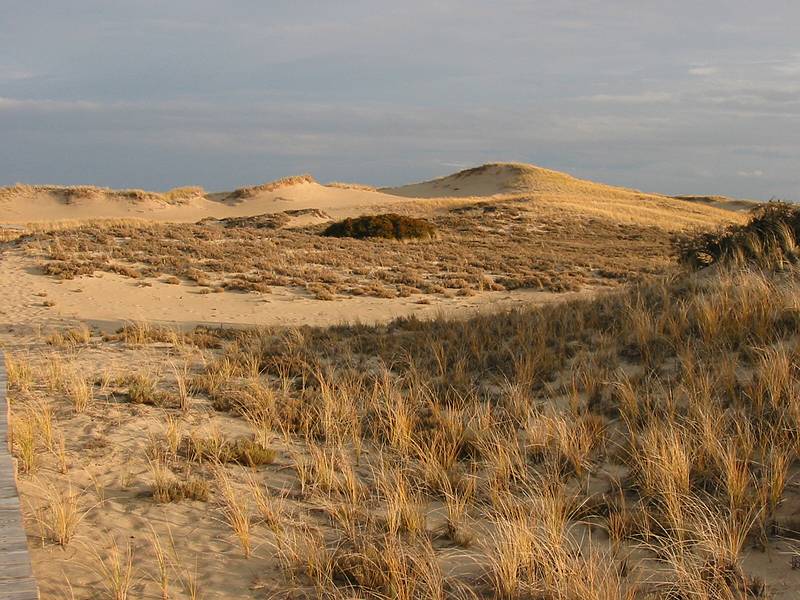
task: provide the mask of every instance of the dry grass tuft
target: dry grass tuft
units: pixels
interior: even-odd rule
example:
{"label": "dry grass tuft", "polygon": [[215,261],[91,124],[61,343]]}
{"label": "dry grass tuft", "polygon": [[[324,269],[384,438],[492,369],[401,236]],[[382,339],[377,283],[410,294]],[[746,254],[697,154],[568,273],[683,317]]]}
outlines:
{"label": "dry grass tuft", "polygon": [[245,558],[249,558],[252,552],[251,517],[248,503],[245,496],[236,489],[228,476],[223,469],[217,469],[216,476],[217,487],[221,498],[220,509],[223,518],[238,540]]}
{"label": "dry grass tuft", "polygon": [[230,193],[226,198],[232,200],[240,200],[250,198],[259,194],[271,192],[289,186],[307,183],[315,183],[314,178],[308,174],[287,177],[263,184],[249,187],[239,188]]}
{"label": "dry grass tuft", "polygon": [[80,326],[52,332],[47,338],[47,343],[52,346],[58,348],[72,348],[89,344],[91,340],[91,331],[85,324],[81,324]]}
{"label": "dry grass tuft", "polygon": [[29,363],[26,359],[19,358],[11,353],[5,353],[5,369],[9,387],[24,391],[28,389],[32,382],[32,374]]}
{"label": "dry grass tuft", "polygon": [[182,478],[172,475],[167,468],[155,459],[151,464],[151,468],[153,481],[152,486],[152,497],[158,503],[170,503],[188,500],[206,502],[209,497],[210,486],[206,480],[192,475],[187,475]]}
{"label": "dry grass tuft", "polygon": [[110,546],[104,554],[96,553],[96,572],[100,580],[100,584],[104,589],[108,597],[112,600],[128,600],[131,596],[135,582],[134,575],[134,548],[131,542],[127,541],[124,550],[120,548],[116,540],[112,536]]}
{"label": "dry grass tuft", "polygon": [[76,373],[72,373],[68,378],[66,384],[66,390],[68,398],[72,405],[76,413],[84,413],[92,404],[94,397],[94,392],[92,383],[82,376]]}
{"label": "dry grass tuft", "polygon": [[43,484],[36,487],[42,497],[42,502],[34,511],[34,516],[43,541],[49,541],[65,547],[73,538],[79,525],[91,509],[82,509],[80,505],[82,493],[75,491],[70,482],[63,489],[51,484]]}

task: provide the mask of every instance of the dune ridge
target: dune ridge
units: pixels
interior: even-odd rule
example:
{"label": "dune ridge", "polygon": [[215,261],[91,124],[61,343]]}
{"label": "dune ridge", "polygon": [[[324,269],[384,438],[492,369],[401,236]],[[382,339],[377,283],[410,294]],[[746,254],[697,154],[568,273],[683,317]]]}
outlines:
{"label": "dune ridge", "polygon": [[744,210],[752,205],[743,201],[700,200],[696,197],[673,197],[583,180],[561,172],[521,163],[490,163],[430,181],[391,188],[377,188],[355,183],[320,184],[309,174],[292,176],[257,185],[210,193],[198,186],[182,187],[164,192],[129,189],[117,190],[89,185],[71,186],[18,184],[0,189],[0,224],[5,226],[71,221],[82,222],[101,219],[142,219],[160,222],[195,222],[205,218],[245,217],[283,212],[288,209],[318,209],[336,219],[372,213],[396,212],[430,214],[472,202],[515,198],[536,203],[542,209],[675,229],[691,226],[704,226],[731,219],[731,213]]}
{"label": "dune ridge", "polygon": [[300,175],[284,177],[270,182],[253,186],[238,188],[226,195],[226,199],[242,199],[254,197],[262,193],[275,191],[282,188],[305,183],[317,183],[315,179],[309,174],[304,174]]}

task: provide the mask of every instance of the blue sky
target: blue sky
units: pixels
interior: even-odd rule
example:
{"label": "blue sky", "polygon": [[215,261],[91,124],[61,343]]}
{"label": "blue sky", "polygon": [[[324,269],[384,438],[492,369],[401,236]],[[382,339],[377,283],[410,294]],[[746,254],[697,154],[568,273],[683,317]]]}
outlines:
{"label": "blue sky", "polygon": [[529,162],[602,181],[668,193],[719,193],[747,197],[800,199],[800,3],[794,1],[652,1],[384,0],[268,0],[0,1],[0,185],[17,182],[80,183],[159,189],[194,183],[215,191],[308,171],[321,180],[352,180],[384,186],[425,179],[488,161],[509,160]]}

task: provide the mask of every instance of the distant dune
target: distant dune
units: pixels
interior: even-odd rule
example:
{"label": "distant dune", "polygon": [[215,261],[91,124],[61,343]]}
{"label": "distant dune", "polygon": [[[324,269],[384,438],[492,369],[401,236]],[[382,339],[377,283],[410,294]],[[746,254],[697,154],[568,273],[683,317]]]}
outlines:
{"label": "distant dune", "polygon": [[[95,219],[121,219],[133,218],[164,222],[194,222],[206,218],[218,219],[280,213],[289,210],[317,209],[334,219],[378,212],[429,213],[472,201],[515,197],[532,201],[545,208],[673,229],[689,226],[714,224],[729,218],[731,211],[739,211],[750,206],[748,202],[712,197],[689,196],[677,198],[579,179],[568,174],[531,165],[515,163],[492,163],[462,171],[439,179],[397,187],[377,189],[356,183],[319,184],[311,175],[304,174],[228,191],[208,193],[199,187],[181,187],[163,193],[135,189],[117,190],[93,186],[16,185],[0,189],[0,223],[7,226],[60,221],[82,222]],[[294,219],[297,226],[305,221]]]}
{"label": "distant dune", "polygon": [[583,193],[608,195],[610,193],[642,195],[639,191],[597,183],[576,178],[568,174],[527,164],[515,163],[492,163],[458,172],[438,179],[391,188],[381,188],[381,192],[407,197],[425,198],[440,197],[463,197],[537,193]]}
{"label": "distant dune", "polygon": [[287,210],[316,209],[328,212],[335,217],[351,216],[378,207],[404,203],[403,199],[377,192],[365,186],[326,186],[318,183],[308,174],[229,191],[207,193],[198,187],[180,188],[163,193],[138,190],[116,190],[91,186],[16,185],[0,189],[0,223],[17,225],[58,221],[83,221],[91,219],[137,218],[165,222],[193,222],[207,217],[214,218],[240,217],[282,212]]}

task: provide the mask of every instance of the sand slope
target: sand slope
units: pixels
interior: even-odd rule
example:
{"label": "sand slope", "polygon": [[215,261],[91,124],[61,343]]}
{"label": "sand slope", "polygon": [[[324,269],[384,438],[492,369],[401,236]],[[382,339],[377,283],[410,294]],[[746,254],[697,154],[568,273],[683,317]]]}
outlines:
{"label": "sand slope", "polygon": [[[42,234],[41,239],[0,242],[0,344],[34,366],[35,383],[16,398],[46,399],[65,442],[63,468],[55,451],[41,452],[39,474],[20,478],[35,571],[45,598],[96,598],[102,591],[101,561],[106,560],[112,534],[122,547],[135,547],[135,580],[130,598],[158,598],[153,534],[169,546],[171,598],[189,597],[185,590],[195,582],[207,599],[283,597],[285,576],[277,570],[275,536],[258,517],[245,478],[251,478],[277,501],[288,532],[327,519],[325,511],[298,492],[294,475],[297,459],[312,464],[296,440],[270,434],[269,445],[276,453],[276,462],[258,470],[234,465],[225,468],[234,478],[253,532],[253,555],[245,559],[228,526],[212,472],[178,458],[177,449],[164,459],[170,476],[183,480],[190,475],[206,476],[214,489],[211,502],[185,501],[158,505],[152,498],[155,475],[152,448],[162,449],[171,425],[178,441],[185,435],[211,436],[223,432],[228,439],[243,439],[255,434],[243,419],[217,409],[204,397],[189,397],[186,411],[132,402],[127,376],[138,375],[163,388],[177,380],[181,367],[194,377],[222,355],[181,344],[104,342],[97,335],[74,347],[47,344],[53,332],[81,323],[109,333],[127,321],[157,322],[188,329],[196,324],[281,327],[324,326],[347,322],[382,323],[399,316],[429,318],[440,314],[458,316],[592,296],[607,288],[586,286],[572,293],[553,293],[530,288],[479,292],[471,296],[346,297],[330,301],[318,300],[300,287],[276,286],[269,293],[249,292],[202,293],[201,285],[168,283],[161,275],[142,280],[104,271],[63,281],[42,274],[41,257],[60,241]],[[0,225],[24,230],[23,224],[40,223],[43,229],[100,219],[143,219],[171,223],[165,226],[143,225],[175,235],[182,222],[303,210],[288,226],[310,225],[355,214],[396,211],[435,216],[445,229],[463,226],[466,213],[480,216],[468,223],[494,254],[510,243],[510,233],[497,242],[486,233],[493,227],[525,228],[524,245],[536,249],[536,261],[557,250],[559,237],[596,262],[598,248],[655,231],[654,239],[693,227],[710,227],[745,218],[722,201],[689,201],[597,184],[532,166],[494,164],[435,181],[380,192],[353,184],[322,185],[305,176],[212,195],[196,188],[177,194],[80,187],[22,186],[0,189]],[[43,541],[36,519],[49,506],[44,482],[66,490],[83,512],[75,537],[65,549]],[[747,569],[768,577],[778,598],[791,598],[799,577],[771,552],[747,554]],[[93,398],[87,411],[80,414],[68,405],[66,382],[79,376],[91,382]],[[481,566],[459,547],[448,548],[433,536],[445,565]],[[430,532],[444,531],[444,508],[437,504],[428,514]],[[376,477],[367,447],[364,465],[356,465],[359,482]],[[278,260],[296,250],[284,242],[290,236],[310,235],[302,231],[290,231],[279,248]],[[569,262],[557,275],[561,279],[581,266]],[[489,539],[491,527],[477,529],[479,539]],[[356,263],[351,252],[343,261],[348,269]],[[60,385],[46,388],[48,372]],[[638,248],[652,249],[650,236]],[[388,269],[403,260],[385,260]],[[442,261],[441,245],[434,256]],[[603,229],[613,232],[600,240]],[[329,246],[319,253],[330,256]]]}

